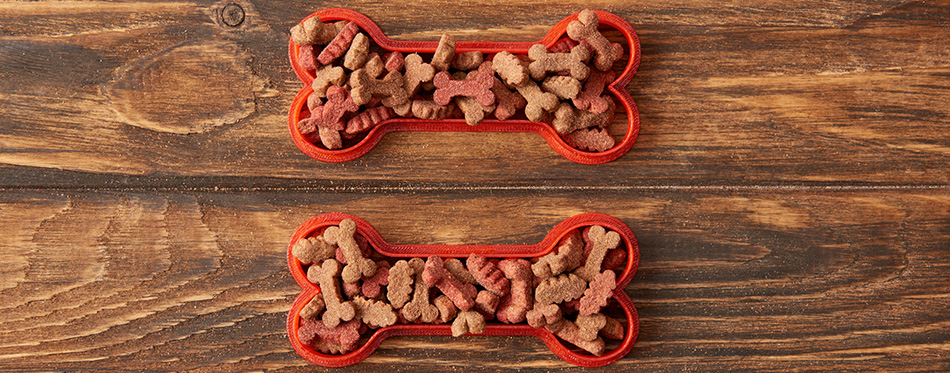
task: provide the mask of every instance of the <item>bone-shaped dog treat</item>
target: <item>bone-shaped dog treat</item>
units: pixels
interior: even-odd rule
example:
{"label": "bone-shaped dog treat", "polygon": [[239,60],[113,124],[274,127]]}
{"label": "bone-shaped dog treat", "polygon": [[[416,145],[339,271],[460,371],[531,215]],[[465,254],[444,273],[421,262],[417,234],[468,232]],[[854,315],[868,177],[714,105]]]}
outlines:
{"label": "bone-shaped dog treat", "polygon": [[385,261],[377,261],[377,270],[374,275],[363,280],[362,289],[362,294],[370,298],[376,298],[380,293],[381,285],[387,285],[388,283],[390,265]]}
{"label": "bone-shaped dog treat", "polygon": [[527,312],[533,307],[532,286],[532,281],[533,275],[530,262],[523,259],[506,259],[499,262],[497,266],[510,281],[510,293],[506,296],[502,298],[496,314],[499,321],[507,323],[517,323],[523,321]]}
{"label": "bone-shaped dog treat", "polygon": [[527,102],[519,93],[510,91],[504,83],[496,77],[491,89],[495,96],[496,106],[494,113],[496,119],[504,120],[514,115],[519,110],[524,108]]}
{"label": "bone-shaped dog treat", "polygon": [[417,93],[421,84],[427,82],[431,82],[435,73],[435,68],[431,65],[423,62],[422,57],[416,52],[405,57],[405,68],[404,87],[410,96]]}
{"label": "bone-shaped dog treat", "polygon": [[575,107],[582,110],[587,110],[594,113],[602,113],[608,110],[609,105],[608,101],[612,101],[609,96],[601,96],[606,85],[615,79],[615,74],[611,69],[605,72],[594,69],[590,73],[590,75],[584,84],[583,90],[572,101]]}
{"label": "bone-shaped dog treat", "polygon": [[610,69],[614,62],[618,60],[623,53],[623,49],[621,45],[617,43],[611,43],[598,31],[599,21],[598,16],[591,9],[586,9],[578,14],[578,19],[568,24],[567,29],[567,34],[573,39],[577,41],[586,41],[595,52],[594,65],[598,70],[605,71]]}
{"label": "bone-shaped dog treat", "polygon": [[377,328],[395,324],[397,318],[396,313],[390,304],[383,302],[365,298],[361,296],[356,296],[352,301],[357,311],[357,317],[370,327]]}
{"label": "bone-shaped dog treat", "polygon": [[332,257],[335,250],[333,245],[327,243],[321,235],[316,237],[302,238],[297,241],[292,248],[292,255],[305,265],[315,263],[320,263],[324,260]]}
{"label": "bone-shaped dog treat", "polygon": [[464,113],[464,117],[468,125],[473,126],[479,124],[484,118],[486,113],[493,111],[495,109],[495,105],[485,106],[480,105],[475,98],[469,97],[455,97],[453,100],[457,107]]}
{"label": "bone-shaped dog treat", "polygon": [[608,127],[611,123],[615,113],[615,108],[612,100],[608,102],[608,110],[602,113],[597,114],[584,110],[576,110],[569,104],[565,102],[558,105],[552,125],[559,134],[567,134],[576,130],[592,127]]}
{"label": "bone-shaped dog treat", "polygon": [[590,127],[588,128],[580,129],[569,133],[563,137],[564,141],[571,146],[577,149],[591,151],[604,151],[615,147],[616,141],[606,128]]}
{"label": "bone-shaped dog treat", "polygon": [[319,66],[316,60],[316,56],[312,45],[304,45],[299,48],[298,58],[298,62],[303,69],[308,70],[315,70]]}
{"label": "bone-shaped dog treat", "polygon": [[339,131],[326,127],[315,127],[319,136],[319,141],[328,149],[338,149],[342,147],[342,140]]}
{"label": "bone-shaped dog treat", "polygon": [[569,72],[570,76],[578,80],[583,80],[587,78],[590,70],[586,63],[590,56],[590,52],[586,47],[579,45],[572,48],[570,53],[549,53],[542,44],[535,44],[529,49],[528,56],[532,61],[528,67],[532,79],[539,80],[543,79],[548,72]]}
{"label": "bone-shaped dog treat", "polygon": [[581,296],[587,287],[587,283],[583,278],[571,273],[548,278],[542,281],[537,287],[535,291],[535,302],[541,304],[554,303],[558,303],[575,299]]}
{"label": "bone-shaped dog treat", "polygon": [[475,311],[460,311],[457,316],[451,327],[452,335],[456,337],[466,334],[477,334],[484,333],[486,326],[485,318],[479,313]]}
{"label": "bone-shaped dog treat", "polygon": [[477,73],[471,74],[464,80],[451,80],[448,72],[441,72],[435,75],[433,82],[436,88],[433,94],[433,99],[437,104],[444,105],[448,105],[452,97],[457,96],[463,96],[476,98],[478,103],[483,106],[488,106],[494,104],[495,97],[491,90],[493,84],[494,76],[492,73],[490,62],[486,62],[479,67]]}
{"label": "bone-shaped dog treat", "polygon": [[561,99],[574,99],[580,92],[581,88],[581,84],[578,80],[568,76],[552,76],[545,79],[541,86],[545,91],[553,93]]}
{"label": "bone-shaped dog treat", "polygon": [[301,318],[313,319],[317,319],[322,313],[325,309],[326,305],[321,294],[317,294],[302,308],[299,314]]}
{"label": "bone-shaped dog treat", "polygon": [[373,97],[379,97],[383,105],[394,109],[402,105],[409,103],[409,96],[404,87],[404,83],[402,75],[397,71],[390,72],[381,80],[373,78],[365,71],[361,69],[353,72],[350,77],[351,95],[354,101],[358,106],[367,103]]}
{"label": "bone-shaped dog treat", "polygon": [[466,267],[464,263],[460,260],[456,258],[450,258],[444,260],[444,266],[454,277],[460,281],[465,284],[475,284],[478,282],[473,275]]}
{"label": "bone-shaped dog treat", "polygon": [[476,288],[470,284],[463,284],[445,269],[443,260],[437,256],[432,255],[426,260],[425,267],[422,278],[428,286],[435,286],[444,294],[449,297],[458,308],[463,311],[471,310],[474,305],[474,299],[477,294]]}
{"label": "bone-shaped dog treat", "polygon": [[363,67],[367,59],[369,51],[370,43],[369,38],[362,33],[358,33],[352,40],[348,50],[344,56],[343,66],[351,70],[356,70]]}
{"label": "bone-shaped dog treat", "polygon": [[599,331],[599,335],[605,338],[612,339],[616,340],[623,339],[624,335],[624,328],[622,324],[617,320],[608,316],[605,316],[606,323],[604,327]]}
{"label": "bone-shaped dog treat", "polygon": [[478,283],[487,290],[500,297],[506,295],[509,291],[509,282],[502,271],[494,264],[489,261],[484,257],[473,252],[468,258],[466,262],[469,271]]}
{"label": "bone-shaped dog treat", "polygon": [[608,300],[616,286],[616,275],[612,270],[604,271],[597,275],[592,279],[579,302],[579,311],[581,315],[591,315],[597,313],[608,304]]}
{"label": "bone-shaped dog treat", "polygon": [[447,118],[450,112],[450,107],[437,104],[433,101],[429,100],[414,100],[412,104],[412,115],[420,119],[437,120]]}
{"label": "bone-shaped dog treat", "polygon": [[326,343],[337,346],[330,350],[350,351],[354,349],[359,340],[359,330],[362,325],[360,321],[355,319],[332,327],[318,320],[301,319],[301,325],[298,331],[298,338],[303,342],[307,344],[314,344],[320,342]]}
{"label": "bone-shaped dog treat", "polygon": [[318,97],[325,97],[328,87],[333,86],[342,86],[346,80],[346,75],[342,67],[329,65],[321,67],[317,70],[316,69],[315,77],[311,85],[313,91],[312,95],[316,95]]}
{"label": "bone-shaped dog treat", "polygon": [[606,325],[606,316],[599,313],[578,316],[575,323],[578,327],[578,339],[586,341],[594,341],[597,337],[599,333]]}
{"label": "bone-shaped dog treat", "polygon": [[299,24],[294,26],[290,30],[293,42],[299,46],[318,44],[323,45],[329,43],[349,22],[345,21],[341,21],[333,23],[322,23],[320,17],[310,17]]}
{"label": "bone-shaped dog treat", "polygon": [[370,77],[377,78],[380,76],[385,69],[384,63],[377,52],[372,52],[367,55],[365,65],[364,63],[362,67],[367,73]]}
{"label": "bone-shaped dog treat", "polygon": [[340,324],[341,321],[348,321],[353,319],[355,315],[355,309],[352,303],[342,301],[338,278],[342,270],[341,264],[334,259],[327,259],[320,265],[311,265],[307,272],[307,276],[310,281],[319,284],[326,307],[322,319],[324,324],[328,327],[333,328]]}
{"label": "bone-shaped dog treat", "polygon": [[562,241],[556,252],[552,252],[540,258],[536,263],[532,264],[531,269],[535,276],[540,277],[548,277],[557,275],[563,272],[575,269],[581,265],[584,244],[580,232],[574,231]]}
{"label": "bone-shaped dog treat", "polygon": [[486,320],[494,319],[496,311],[499,305],[500,297],[487,290],[478,291],[475,301],[475,310],[483,315]]}
{"label": "bone-shaped dog treat", "polygon": [[334,60],[342,56],[348,49],[353,39],[359,31],[358,26],[354,23],[350,22],[332,39],[318,56],[317,61],[323,65],[327,65]]}
{"label": "bone-shaped dog treat", "polygon": [[415,275],[415,269],[405,260],[401,260],[396,262],[390,270],[387,289],[387,298],[395,309],[402,308],[410,299],[410,295],[412,292]]}
{"label": "bone-shaped dog treat", "polygon": [[527,103],[525,109],[525,113],[527,118],[532,121],[539,121],[544,113],[554,110],[558,103],[558,99],[554,94],[542,91],[535,82],[528,80],[524,83],[516,87],[519,93],[526,99]]}
{"label": "bone-shaped dog treat", "polygon": [[429,303],[429,291],[430,285],[424,279],[424,272],[427,267],[425,262],[418,258],[412,258],[409,262],[409,266],[413,269],[415,288],[413,294],[412,300],[402,308],[402,315],[409,321],[421,320],[423,322],[430,323],[436,320],[439,315],[439,310],[433,305]]}
{"label": "bone-shaped dog treat", "polygon": [[493,63],[492,68],[509,86],[516,87],[525,83],[528,79],[528,68],[522,64],[520,60],[517,57],[506,51],[503,51],[496,54],[492,61]]}
{"label": "bone-shaped dog treat", "polygon": [[318,110],[314,109],[311,113],[310,118],[306,119],[312,122],[316,127],[323,127],[339,131],[346,129],[342,119],[346,112],[354,112],[358,110],[359,106],[355,104],[349,94],[343,87],[336,86],[332,86],[327,89],[327,102]]}
{"label": "bone-shaped dog treat", "polygon": [[440,38],[439,43],[434,53],[430,63],[437,71],[447,71],[455,53],[455,42],[453,38],[447,34],[443,34]]}
{"label": "bone-shaped dog treat", "polygon": [[472,51],[468,52],[456,54],[454,59],[451,64],[452,67],[459,70],[470,70],[475,68],[479,66],[484,61],[484,57],[482,51]]}
{"label": "bone-shaped dog treat", "polygon": [[401,71],[405,64],[405,59],[402,53],[398,52],[390,52],[385,55],[385,69],[388,71]]}
{"label": "bone-shaped dog treat", "polygon": [[579,327],[574,323],[563,319],[555,323],[545,327],[553,333],[554,333],[560,338],[585,350],[596,356],[602,355],[605,349],[605,343],[599,336],[592,341],[585,341],[581,336],[582,333]]}
{"label": "bone-shaped dog treat", "polygon": [[387,119],[394,117],[395,115],[392,109],[384,106],[380,106],[378,107],[370,108],[351,118],[347,123],[345,134],[350,135],[354,135],[361,132],[367,131]]}
{"label": "bone-shaped dog treat", "polygon": [[533,309],[526,313],[526,320],[530,326],[538,328],[553,324],[561,320],[563,316],[561,309],[557,304],[538,304],[536,303]]}
{"label": "bone-shaped dog treat", "polygon": [[458,311],[453,302],[447,296],[443,295],[439,295],[433,302],[433,303],[439,311],[439,317],[437,321],[440,323],[446,323],[456,318]]}
{"label": "bone-shaped dog treat", "polygon": [[607,231],[602,226],[594,226],[585,231],[585,237],[592,245],[592,249],[586,260],[584,266],[575,271],[574,274],[587,281],[593,280],[595,276],[601,273],[602,262],[608,250],[614,249],[619,245],[621,238],[617,232]]}
{"label": "bone-shaped dog treat", "polygon": [[342,249],[347,261],[347,265],[343,268],[342,275],[343,282],[354,283],[362,277],[369,277],[373,275],[377,269],[377,264],[371,260],[363,256],[354,236],[356,232],[356,225],[354,221],[350,219],[341,220],[339,227],[329,227],[324,232],[324,238],[328,243],[337,245]]}

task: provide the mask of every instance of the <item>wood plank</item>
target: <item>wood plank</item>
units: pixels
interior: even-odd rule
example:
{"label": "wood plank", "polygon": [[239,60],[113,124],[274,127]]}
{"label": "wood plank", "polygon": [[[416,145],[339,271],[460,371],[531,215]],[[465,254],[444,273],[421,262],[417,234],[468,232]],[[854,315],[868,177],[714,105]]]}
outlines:
{"label": "wood plank", "polygon": [[[292,230],[307,218],[323,212],[345,211],[370,221],[390,243],[537,243],[558,221],[580,212],[602,212],[621,218],[636,232],[641,248],[641,269],[626,290],[639,308],[642,330],[634,351],[610,369],[763,369],[946,370],[950,346],[946,315],[950,310],[947,243],[950,239],[950,194],[946,188],[927,191],[830,191],[818,194],[808,190],[656,190],[591,193],[574,191],[423,192],[380,195],[349,193],[287,192],[260,193],[7,192],[0,195],[0,221],[6,229],[0,240],[0,368],[13,370],[134,369],[184,370],[188,369],[249,370],[284,368],[313,369],[291,350],[284,329],[285,314],[299,290],[287,272],[284,254]],[[356,369],[485,370],[519,367],[547,369],[568,367],[535,338],[443,337],[392,338]]]}
{"label": "wood plank", "polygon": [[[214,13],[223,3],[149,3],[140,5],[101,3],[69,3],[61,8],[35,2],[0,5],[0,79],[0,182],[5,187],[104,187],[153,178],[175,187],[204,188],[253,182],[280,188],[316,188],[416,185],[553,185],[569,187],[651,185],[764,185],[791,183],[947,185],[950,136],[946,130],[950,58],[944,51],[950,40],[946,22],[949,2],[935,2],[805,5],[778,2],[720,7],[713,13],[705,2],[684,1],[662,5],[610,4],[604,8],[626,17],[639,31],[644,51],[642,67],[628,89],[641,108],[643,129],[634,150],[620,160],[595,167],[576,165],[557,155],[534,134],[390,134],[366,157],[344,164],[326,164],[308,158],[292,145],[286,127],[286,108],[300,86],[286,63],[287,28],[311,10],[312,4],[240,3],[246,12],[246,22],[234,28],[219,23]],[[355,2],[340,4],[366,12],[393,38],[432,39],[443,31],[488,40],[529,40],[542,36],[552,24],[577,8],[573,5],[533,6],[530,14],[505,6],[477,7],[429,22],[422,21],[432,4],[403,7]],[[880,159],[901,159],[898,165]]]}

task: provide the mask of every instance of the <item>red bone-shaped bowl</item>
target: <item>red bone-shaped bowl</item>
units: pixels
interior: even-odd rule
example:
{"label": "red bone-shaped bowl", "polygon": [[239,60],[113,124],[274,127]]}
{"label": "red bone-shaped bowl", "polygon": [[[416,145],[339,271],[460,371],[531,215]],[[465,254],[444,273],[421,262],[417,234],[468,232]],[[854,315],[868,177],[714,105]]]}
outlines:
{"label": "red bone-shaped bowl", "polygon": [[[601,164],[617,159],[626,153],[636,141],[640,125],[639,114],[636,104],[624,88],[634,76],[640,62],[640,45],[638,37],[632,26],[620,17],[608,12],[596,11],[601,29],[613,28],[620,32],[626,40],[627,65],[614,81],[608,84],[605,91],[611,93],[627,113],[627,130],[624,138],[611,149],[601,152],[589,152],[573,148],[564,141],[549,124],[521,119],[510,119],[506,120],[488,119],[475,126],[470,126],[460,119],[428,120],[413,118],[394,118],[382,122],[371,130],[362,141],[350,147],[336,150],[329,150],[316,146],[303,138],[296,126],[307,110],[306,105],[307,98],[312,91],[310,86],[314,77],[312,72],[302,68],[298,62],[299,48],[291,39],[289,43],[289,57],[295,73],[305,86],[297,95],[291,105],[288,122],[293,141],[299,149],[312,158],[327,162],[344,162],[358,158],[370,151],[381,139],[383,135],[395,131],[454,132],[533,132],[542,136],[554,150],[569,160],[583,164]],[[364,15],[348,9],[335,8],[317,11],[304,19],[317,16],[324,22],[344,20],[354,22],[378,45],[385,50],[407,53],[433,53],[438,45],[438,41],[400,41],[389,39],[374,22]],[[456,52],[481,51],[489,54],[507,50],[513,54],[526,54],[531,46],[539,43],[550,47],[566,34],[567,25],[578,17],[574,13],[556,24],[546,36],[539,41],[525,42],[457,41]]]}
{"label": "red bone-shaped bowl", "polygon": [[619,345],[600,356],[595,356],[581,352],[564,344],[554,334],[543,328],[535,328],[525,324],[488,323],[485,332],[477,335],[495,336],[526,335],[539,337],[560,358],[572,364],[587,367],[595,367],[610,364],[627,355],[636,341],[639,330],[639,320],[636,308],[624,289],[637,271],[639,260],[639,250],[637,241],[631,229],[618,219],[604,214],[587,213],[574,216],[556,225],[541,242],[533,245],[396,245],[386,242],[370,224],[354,216],[341,213],[328,213],[311,218],[296,229],[290,241],[287,255],[289,268],[296,282],[303,290],[297,298],[288,314],[287,331],[292,344],[297,353],[312,363],[328,367],[341,367],[358,363],[373,353],[383,340],[391,336],[426,335],[452,336],[450,324],[397,324],[377,329],[354,351],[339,355],[324,354],[314,350],[297,339],[299,324],[299,311],[320,291],[319,287],[308,280],[303,266],[292,254],[292,247],[299,239],[321,233],[324,228],[338,224],[345,219],[351,219],[356,222],[357,232],[367,239],[373,249],[380,254],[393,258],[427,257],[431,255],[463,258],[475,253],[491,258],[530,258],[543,256],[555,249],[557,245],[567,234],[576,229],[596,225],[617,232],[622,238],[621,247],[627,249],[627,257],[623,270],[618,276],[610,307],[619,306],[625,317],[625,334]]}

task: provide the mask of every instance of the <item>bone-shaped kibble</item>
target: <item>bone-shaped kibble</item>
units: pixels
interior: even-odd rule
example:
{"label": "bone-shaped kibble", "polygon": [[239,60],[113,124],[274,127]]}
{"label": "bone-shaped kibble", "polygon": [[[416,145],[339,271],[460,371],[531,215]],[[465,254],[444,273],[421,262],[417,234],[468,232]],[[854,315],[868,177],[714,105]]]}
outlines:
{"label": "bone-shaped kibble", "polygon": [[440,323],[446,323],[456,318],[458,311],[453,302],[447,296],[443,295],[439,295],[433,302],[433,303],[439,311],[439,317],[437,321]]}
{"label": "bone-shaped kibble", "polygon": [[410,295],[412,292],[415,275],[415,270],[406,260],[398,260],[389,271],[389,283],[387,287],[387,298],[395,309],[402,308],[410,299]]}
{"label": "bone-shaped kibble", "polygon": [[431,61],[431,65],[438,71],[447,71],[455,53],[455,42],[453,38],[447,34],[442,34]]}
{"label": "bone-shaped kibble", "polygon": [[580,93],[581,87],[580,81],[569,76],[552,76],[545,79],[541,86],[545,91],[553,93],[561,99],[573,99]]}
{"label": "bone-shaped kibble", "polygon": [[319,66],[316,60],[316,56],[312,45],[304,45],[299,48],[298,58],[298,62],[303,69],[308,70],[315,70]]}
{"label": "bone-shaped kibble", "polygon": [[378,107],[370,108],[351,118],[347,123],[345,134],[350,135],[354,135],[361,132],[367,131],[387,119],[394,117],[395,115],[392,109],[384,106],[380,106]]}
{"label": "bone-shaped kibble", "polygon": [[383,105],[392,108],[409,103],[409,96],[404,87],[404,83],[402,75],[397,71],[389,72],[382,80],[371,77],[365,70],[361,69],[351,73],[349,82],[352,90],[351,95],[354,101],[358,105],[362,105],[368,103],[372,97],[380,97]]}
{"label": "bone-shaped kibble", "polygon": [[324,232],[324,239],[331,244],[337,244],[342,250],[347,260],[347,263],[342,272],[342,280],[348,283],[355,283],[362,277],[369,277],[373,275],[377,269],[377,264],[371,260],[363,256],[359,246],[355,239],[356,229],[356,223],[351,219],[343,219],[338,227],[328,227]]}
{"label": "bone-shaped kibble", "polygon": [[535,301],[539,304],[558,303],[575,299],[581,296],[587,287],[587,283],[583,278],[571,273],[548,278],[542,281],[537,287],[535,291]]}
{"label": "bone-shaped kibble", "polygon": [[351,70],[356,70],[363,67],[367,60],[370,44],[369,38],[362,33],[358,33],[353,39],[348,50],[344,56],[343,66]]}
{"label": "bone-shaped kibble", "polygon": [[392,325],[396,322],[397,317],[395,312],[390,304],[384,302],[366,298],[361,296],[353,297],[353,301],[354,306],[357,310],[357,316],[362,322],[366,323],[369,327],[376,328]]}
{"label": "bone-shaped kibble", "polygon": [[584,110],[576,110],[569,104],[565,102],[558,105],[552,125],[558,134],[567,134],[576,130],[592,127],[598,127],[602,128],[607,127],[612,123],[615,112],[615,105],[611,99],[608,103],[608,110],[602,113],[597,114]]}
{"label": "bone-shaped kibble", "polygon": [[561,320],[563,316],[560,307],[555,304],[538,304],[536,303],[533,309],[526,313],[526,320],[530,326],[538,328],[553,324]]}
{"label": "bone-shaped kibble", "polygon": [[412,113],[414,117],[422,119],[435,120],[445,119],[450,114],[450,107],[437,104],[433,101],[429,100],[414,100],[412,104]]}
{"label": "bone-shaped kibble", "polygon": [[475,98],[469,97],[455,97],[454,101],[457,107],[464,113],[464,117],[468,125],[473,126],[479,124],[484,118],[486,113],[493,111],[495,109],[495,105],[485,106],[480,105]]}
{"label": "bone-shaped kibble", "polygon": [[466,267],[464,263],[460,260],[456,258],[449,258],[444,260],[444,267],[457,279],[463,283],[468,284],[476,284],[477,281],[470,271]]}
{"label": "bone-shaped kibble", "polygon": [[346,75],[343,68],[338,66],[327,66],[323,66],[316,70],[314,79],[311,85],[313,92],[311,95],[316,95],[316,97],[325,97],[328,87],[333,86],[342,86],[346,80]]}
{"label": "bone-shaped kibble", "polygon": [[390,52],[385,55],[385,69],[388,71],[400,71],[404,68],[405,60],[403,54],[399,52]]}
{"label": "bone-shaped kibble", "polygon": [[358,26],[354,23],[350,22],[332,39],[318,56],[317,61],[323,65],[327,65],[334,60],[342,56],[347,50],[359,30]]}
{"label": "bone-shaped kibble", "polygon": [[510,281],[510,293],[501,300],[496,314],[499,321],[507,323],[517,323],[523,321],[527,312],[533,307],[532,286],[533,275],[530,262],[523,259],[506,259],[499,262],[497,266]]}
{"label": "bone-shaped kibble", "polygon": [[370,77],[377,78],[380,76],[385,69],[384,63],[376,51],[367,55],[365,65],[364,63],[362,67],[367,73]]}
{"label": "bone-shaped kibble", "polygon": [[376,298],[380,293],[381,285],[385,285],[388,284],[389,272],[390,265],[385,261],[377,261],[377,270],[374,275],[363,280],[362,289],[362,294],[370,298]]}
{"label": "bone-shaped kibble", "polygon": [[575,107],[582,110],[587,110],[594,113],[602,113],[608,110],[610,97],[600,97],[604,89],[607,84],[615,79],[615,74],[612,69],[604,72],[595,69],[591,71],[590,75],[584,84],[583,90],[572,101]]}
{"label": "bone-shaped kibble", "polygon": [[339,131],[346,128],[342,119],[347,112],[354,112],[358,110],[359,106],[355,104],[349,94],[343,87],[336,86],[332,86],[327,89],[327,101],[318,111],[316,107],[307,120],[311,121],[316,127],[323,127]]}
{"label": "bone-shaped kibble", "polygon": [[326,307],[322,319],[324,324],[328,327],[333,328],[340,324],[341,321],[348,321],[353,319],[355,315],[355,309],[352,303],[342,301],[338,278],[342,270],[342,265],[334,259],[327,259],[320,265],[311,265],[307,272],[307,276],[310,281],[319,285],[321,290]]}
{"label": "bone-shaped kibble", "polygon": [[291,28],[290,32],[294,43],[301,46],[317,44],[324,45],[331,41],[349,22],[345,21],[340,21],[333,23],[323,23],[319,17],[314,16],[307,19]]}
{"label": "bone-shaped kibble", "polygon": [[527,118],[532,121],[539,121],[544,113],[551,111],[558,105],[558,99],[554,94],[542,91],[535,82],[528,80],[524,83],[516,87],[519,93],[526,99],[527,103],[525,109],[525,113]]}
{"label": "bone-shaped kibble", "polygon": [[545,327],[560,338],[585,350],[596,356],[602,355],[605,349],[605,343],[602,338],[597,337],[592,341],[587,341],[582,338],[583,333],[577,324],[563,319],[555,323]]}
{"label": "bone-shaped kibble", "polygon": [[321,235],[316,237],[302,238],[297,241],[292,248],[292,255],[300,261],[304,265],[315,263],[320,263],[324,260],[332,257],[335,250],[333,245],[327,243]]}
{"label": "bone-shaped kibble", "polygon": [[478,103],[483,106],[489,106],[495,103],[495,97],[491,90],[494,80],[490,62],[486,62],[480,66],[477,72],[470,73],[465,80],[451,80],[448,72],[441,72],[435,75],[433,82],[436,88],[433,94],[433,100],[440,105],[448,105],[452,97],[459,96],[463,96],[476,98]]}
{"label": "bone-shaped kibble", "polygon": [[516,87],[521,85],[528,81],[528,70],[517,57],[506,51],[503,51],[496,54],[492,61],[493,63],[492,68],[501,78],[508,86]]}
{"label": "bone-shaped kibble", "polygon": [[580,129],[569,133],[563,137],[564,141],[569,145],[579,150],[596,151],[605,151],[614,147],[616,141],[606,128],[590,127],[588,128]]}
{"label": "bone-shaped kibble", "polygon": [[602,272],[594,277],[588,285],[588,289],[584,293],[579,302],[579,311],[581,315],[591,315],[600,312],[601,309],[607,305],[608,301],[616,286],[616,276],[615,272],[609,270]]}
{"label": "bone-shaped kibble", "polygon": [[591,9],[586,9],[578,14],[578,19],[569,23],[567,27],[567,34],[573,39],[577,41],[587,41],[595,53],[594,66],[601,71],[605,71],[611,68],[614,62],[618,60],[623,53],[623,49],[621,45],[617,43],[611,43],[598,31],[599,21],[598,16]]}
{"label": "bone-shaped kibble", "polygon": [[341,136],[338,130],[331,129],[326,127],[315,127],[319,135],[318,140],[328,149],[338,149],[342,147],[342,141]]}
{"label": "bone-shaped kibble", "polygon": [[616,248],[619,244],[621,239],[619,233],[612,231],[606,231],[602,226],[593,226],[585,232],[586,238],[592,245],[592,249],[584,265],[573,273],[587,281],[593,280],[595,276],[601,273],[602,262],[608,250]]}
{"label": "bone-shaped kibble", "polygon": [[359,330],[363,323],[356,319],[334,326],[330,326],[318,320],[300,319],[300,326],[298,330],[298,339],[305,344],[313,344],[319,342],[340,346],[336,348],[327,348],[331,350],[340,349],[343,351],[349,351],[355,348],[359,340]]}
{"label": "bone-shaped kibble", "polygon": [[417,93],[421,84],[426,82],[430,82],[433,78],[435,73],[435,68],[431,65],[423,62],[422,57],[416,52],[405,57],[405,68],[404,87],[410,96]]}
{"label": "bone-shaped kibble", "polygon": [[413,294],[412,300],[402,308],[402,314],[405,319],[409,321],[421,320],[423,322],[430,323],[436,320],[439,316],[439,312],[438,308],[429,303],[429,289],[431,285],[424,281],[424,272],[427,267],[425,262],[418,258],[413,258],[409,261],[409,265],[413,270],[415,281],[415,288]]}
{"label": "bone-shaped kibble", "polygon": [[587,78],[590,70],[586,63],[590,56],[590,51],[585,47],[581,45],[575,46],[570,53],[549,53],[542,44],[535,44],[529,49],[528,56],[532,61],[528,67],[529,72],[532,78],[536,80],[542,80],[548,72],[569,72],[570,76],[578,80],[583,80]]}
{"label": "bone-shaped kibble", "polygon": [[494,319],[496,311],[499,305],[501,298],[490,291],[486,290],[482,290],[477,293],[475,300],[475,310],[483,315],[486,320]]}
{"label": "bone-shaped kibble", "polygon": [[456,54],[451,66],[456,69],[465,71],[473,69],[479,66],[484,61],[484,57],[482,51],[472,51]]}
{"label": "bone-shaped kibble", "polygon": [[301,318],[316,319],[322,314],[326,307],[322,294],[317,294],[300,310],[299,314]]}
{"label": "bone-shaped kibble", "polygon": [[505,277],[503,272],[486,258],[473,252],[468,258],[466,262],[469,271],[473,276],[477,282],[487,290],[500,297],[506,295],[509,291],[509,280]]}
{"label": "bone-shaped kibble", "polygon": [[584,244],[580,233],[575,230],[562,241],[556,252],[552,252],[538,259],[536,263],[532,264],[531,269],[535,276],[540,277],[548,277],[557,275],[563,272],[572,270],[581,265]]}
{"label": "bone-shaped kibble", "polygon": [[599,333],[606,325],[606,316],[599,313],[587,315],[579,315],[576,319],[575,323],[578,327],[578,338],[585,341],[594,341],[597,337]]}
{"label": "bone-shaped kibble", "polygon": [[624,333],[624,328],[622,324],[617,320],[608,316],[605,317],[606,321],[605,326],[600,330],[599,334],[605,338],[617,340],[623,339]]}
{"label": "bone-shaped kibble", "polygon": [[474,299],[477,294],[476,288],[470,284],[463,284],[445,269],[443,260],[437,256],[432,255],[426,260],[425,267],[422,278],[428,286],[435,286],[444,294],[449,297],[458,308],[463,311],[471,310],[474,305]]}
{"label": "bone-shaped kibble", "polygon": [[469,333],[472,334],[479,334],[484,332],[486,328],[485,318],[479,313],[475,311],[460,311],[457,316],[451,327],[452,335],[456,337]]}
{"label": "bone-shaped kibble", "polygon": [[504,120],[512,116],[520,109],[524,108],[527,102],[519,93],[510,91],[504,83],[496,77],[491,89],[495,96],[496,108],[494,112],[496,119]]}

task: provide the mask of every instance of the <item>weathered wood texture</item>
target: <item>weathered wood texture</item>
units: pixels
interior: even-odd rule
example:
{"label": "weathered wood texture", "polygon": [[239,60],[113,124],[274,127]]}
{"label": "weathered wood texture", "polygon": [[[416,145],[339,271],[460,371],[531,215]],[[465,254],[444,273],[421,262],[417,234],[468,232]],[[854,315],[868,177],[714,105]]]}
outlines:
{"label": "weathered wood texture", "polygon": [[[43,192],[5,193],[0,204],[6,236],[1,242],[5,265],[0,294],[0,369],[134,368],[242,370],[309,366],[292,351],[283,328],[287,310],[298,289],[287,271],[284,255],[290,232],[306,218],[322,212],[345,211],[370,220],[388,241],[399,243],[536,243],[559,221],[578,212],[597,211],[617,216],[633,228],[641,244],[641,269],[626,290],[639,308],[643,331],[632,354],[609,368],[678,369],[770,368],[907,369],[939,370],[948,368],[950,288],[947,242],[950,238],[950,197],[945,193],[862,192],[818,195],[808,192],[662,192],[606,193],[592,200],[586,192],[505,193],[489,197],[480,193],[393,195],[298,193],[219,194],[135,193],[68,193],[54,196]],[[356,367],[362,370],[518,367],[553,368],[570,366],[556,358],[538,339],[481,337],[445,338],[404,337],[387,340],[375,354]]]}
{"label": "weathered wood texture", "polygon": [[[806,1],[705,2],[701,1],[566,3],[545,2],[330,2],[235,0],[246,16],[221,11],[228,2],[197,1],[171,2],[0,2],[0,370],[316,370],[293,352],[284,329],[286,313],[299,291],[287,272],[284,254],[292,229],[313,215],[337,210],[363,217],[393,243],[535,243],[557,222],[580,212],[601,212],[621,218],[638,234],[642,268],[627,289],[641,314],[641,335],[631,355],[606,369],[653,370],[950,370],[950,171],[950,1]],[[466,40],[535,40],[566,15],[588,6],[619,14],[638,30],[644,52],[641,68],[628,87],[642,114],[641,137],[628,155],[606,165],[582,166],[566,161],[534,134],[439,133],[391,133],[368,155],[345,164],[325,164],[306,157],[290,142],[285,111],[300,86],[285,57],[289,27],[314,10],[333,6],[353,8],[369,16],[393,39],[435,40],[444,31]],[[389,339],[356,370],[487,370],[516,367],[546,369],[569,368],[535,338],[407,338]]]}

